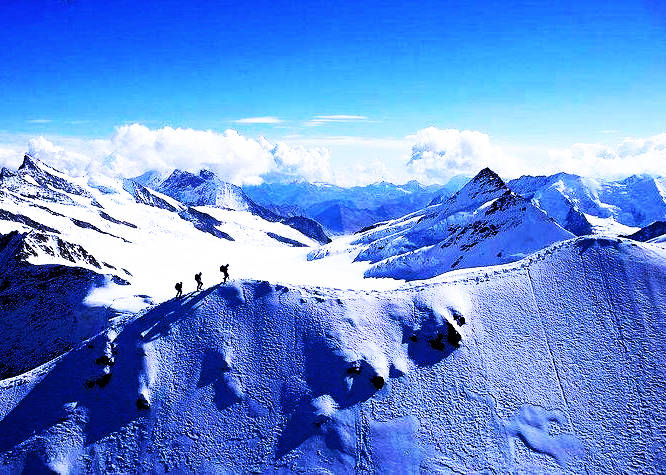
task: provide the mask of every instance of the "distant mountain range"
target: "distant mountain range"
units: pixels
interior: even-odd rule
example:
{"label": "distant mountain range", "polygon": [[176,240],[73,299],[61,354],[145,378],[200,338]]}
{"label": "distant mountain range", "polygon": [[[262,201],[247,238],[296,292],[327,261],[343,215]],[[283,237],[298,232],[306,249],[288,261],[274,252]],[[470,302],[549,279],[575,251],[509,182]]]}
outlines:
{"label": "distant mountain range", "polygon": [[254,201],[279,213],[293,215],[302,215],[314,219],[335,235],[352,233],[378,222],[396,218],[424,207],[437,196],[450,196],[463,186],[470,179],[467,177],[455,177],[444,186],[438,185],[425,186],[413,180],[403,185],[396,185],[385,181],[363,186],[350,187],[346,188],[328,184],[316,184],[304,182],[284,183],[265,183],[261,185],[246,186],[242,188]]}

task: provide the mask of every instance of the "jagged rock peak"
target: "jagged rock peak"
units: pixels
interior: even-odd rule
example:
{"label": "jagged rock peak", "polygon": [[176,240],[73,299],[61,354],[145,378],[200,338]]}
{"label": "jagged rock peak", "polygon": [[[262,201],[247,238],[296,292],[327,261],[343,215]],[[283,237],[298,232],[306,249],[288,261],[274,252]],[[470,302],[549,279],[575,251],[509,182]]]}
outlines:
{"label": "jagged rock peak", "polygon": [[201,169],[199,172],[199,176],[205,180],[212,180],[217,178],[217,177],[212,171],[205,169]]}
{"label": "jagged rock peak", "polygon": [[41,162],[36,158],[27,153],[24,156],[22,164],[20,165],[18,169],[20,170],[27,169],[38,169]]}
{"label": "jagged rock peak", "polygon": [[470,182],[476,182],[491,183],[498,188],[502,187],[506,187],[505,183],[500,177],[500,176],[490,169],[491,168],[486,167],[479,172]]}

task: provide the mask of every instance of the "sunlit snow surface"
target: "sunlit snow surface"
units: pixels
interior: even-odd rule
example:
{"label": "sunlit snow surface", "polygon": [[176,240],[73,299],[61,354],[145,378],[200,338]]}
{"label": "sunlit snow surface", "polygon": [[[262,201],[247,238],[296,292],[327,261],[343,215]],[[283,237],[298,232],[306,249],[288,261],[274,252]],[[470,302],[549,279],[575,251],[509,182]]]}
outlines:
{"label": "sunlit snow surface", "polygon": [[[666,253],[662,247],[616,239],[580,238],[559,244],[519,262],[492,269],[462,270],[429,283],[417,283],[392,291],[354,291],[242,281],[212,287],[156,307],[116,328],[118,334],[102,335],[53,362],[0,384],[0,459],[10,471],[25,466],[77,472],[196,471],[358,471],[415,472],[526,471],[615,472],[664,470],[666,407],[663,399],[666,290]],[[464,337],[460,349],[447,344],[439,351],[430,342],[452,321]],[[114,355],[115,365],[94,364],[104,354]],[[379,375],[385,384],[378,389],[371,381]],[[464,315],[464,325],[455,324],[453,315]]]}
{"label": "sunlit snow surface", "polygon": [[[90,283],[82,305],[113,310],[108,327],[81,344],[61,347],[60,356],[0,382],[0,471],[77,473],[210,472],[395,473],[544,472],[596,473],[659,472],[666,470],[666,355],[666,250],[661,242],[640,243],[618,237],[583,237],[557,242],[518,261],[490,267],[454,270],[424,281],[362,278],[370,263],[352,261],[362,246],[358,236],[342,238],[322,248],[291,227],[263,220],[250,212],[196,207],[221,223],[216,226],[234,241],[203,232],[174,212],[139,203],[118,184],[114,194],[80,185],[86,194],[29,198],[10,189],[2,194],[2,234],[14,229],[30,233],[7,242],[27,254],[15,264],[8,250],[0,258],[33,291],[42,288],[45,296],[57,285],[64,301],[75,301],[82,284]],[[55,311],[48,322],[31,322],[32,313],[15,314],[26,326],[6,325],[3,336],[27,351],[49,345],[48,337],[61,335],[67,328]],[[25,218],[58,231],[59,242],[48,232],[30,232]],[[231,283],[219,284],[221,263],[230,263]],[[269,232],[313,247],[293,247],[270,236]],[[203,272],[204,290],[194,293],[194,273]],[[175,300],[174,283],[183,280],[185,296]],[[42,268],[58,270],[56,274],[33,274]],[[489,210],[484,198],[474,209]]]}

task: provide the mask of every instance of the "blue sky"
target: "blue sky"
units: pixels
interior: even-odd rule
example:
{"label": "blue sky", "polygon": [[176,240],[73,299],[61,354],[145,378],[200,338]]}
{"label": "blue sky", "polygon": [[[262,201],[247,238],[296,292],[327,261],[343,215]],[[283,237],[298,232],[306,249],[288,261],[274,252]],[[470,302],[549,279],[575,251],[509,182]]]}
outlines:
{"label": "blue sky", "polygon": [[[647,137],[666,131],[666,7],[658,0],[626,1],[424,1],[412,2],[250,1],[24,0],[4,0],[0,9],[0,129],[5,134],[106,137],[119,125],[137,122],[152,128],[166,126],[219,130],[233,128],[251,137],[261,134],[273,139],[320,139],[331,136],[353,136],[368,139],[400,139],[428,126],[483,131],[497,142],[535,146],[565,146],[576,142],[615,143],[623,137]],[[252,117],[278,118],[270,123],[237,122]]]}

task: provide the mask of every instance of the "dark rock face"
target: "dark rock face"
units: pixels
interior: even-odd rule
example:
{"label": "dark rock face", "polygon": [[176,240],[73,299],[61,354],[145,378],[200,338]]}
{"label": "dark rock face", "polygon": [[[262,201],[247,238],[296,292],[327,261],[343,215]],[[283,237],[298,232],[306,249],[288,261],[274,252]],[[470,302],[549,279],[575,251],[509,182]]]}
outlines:
{"label": "dark rock face", "polygon": [[573,207],[572,206],[563,225],[564,228],[576,235],[579,236],[591,234],[593,230],[591,225],[588,221],[583,214]]}
{"label": "dark rock face", "polygon": [[178,213],[182,219],[192,222],[196,229],[210,234],[219,238],[234,241],[233,237],[215,227],[222,224],[222,222],[206,213],[201,212],[192,207],[189,207],[185,210],[183,210]]}
{"label": "dark rock face", "polygon": [[27,225],[28,226],[39,231],[48,232],[58,234],[60,233],[57,230],[48,226],[41,224],[24,215],[16,214],[0,208],[0,220],[10,221]]}
{"label": "dark rock face", "polygon": [[278,234],[270,232],[268,232],[267,235],[272,238],[282,243],[287,244],[293,247],[307,247],[306,245],[298,241],[278,235]]}
{"label": "dark rock face", "polygon": [[115,224],[121,224],[135,229],[138,227],[137,226],[131,223],[122,220],[116,219],[109,215],[105,212],[100,210],[99,214],[102,218]]}
{"label": "dark rock face", "polygon": [[132,195],[137,203],[140,203],[174,212],[180,211],[180,209],[168,201],[159,196],[139,183],[132,180],[124,180],[123,187],[126,191]]}
{"label": "dark rock face", "polygon": [[309,237],[320,244],[326,244],[331,242],[331,240],[319,223],[311,219],[301,216],[296,216],[292,217],[284,218],[280,222],[299,231],[303,234]]}
{"label": "dark rock face", "polygon": [[666,221],[655,221],[655,222],[641,229],[635,233],[625,237],[638,241],[645,242],[650,240],[661,235],[666,234]]}
{"label": "dark rock face", "polygon": [[[79,245],[70,243],[55,235],[33,231],[27,234],[15,232],[0,236],[0,328],[0,375],[1,379],[22,373],[48,361],[104,329],[115,314],[106,307],[91,306],[84,301],[93,288],[105,285],[106,276],[90,269],[76,266],[83,264],[100,269],[100,262]],[[40,255],[46,255],[71,262],[72,266],[59,264],[37,265],[31,264],[25,260]]]}

